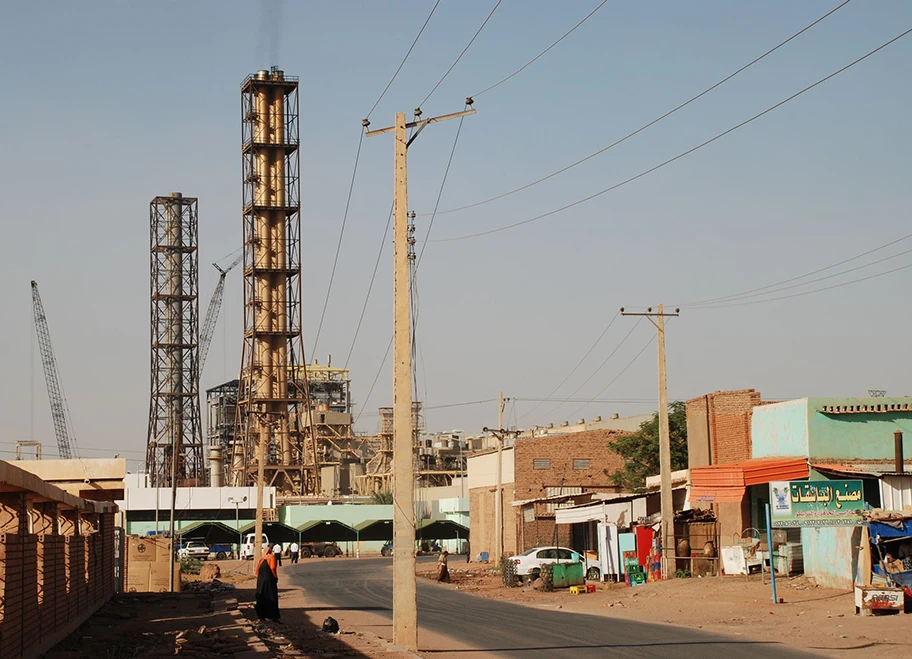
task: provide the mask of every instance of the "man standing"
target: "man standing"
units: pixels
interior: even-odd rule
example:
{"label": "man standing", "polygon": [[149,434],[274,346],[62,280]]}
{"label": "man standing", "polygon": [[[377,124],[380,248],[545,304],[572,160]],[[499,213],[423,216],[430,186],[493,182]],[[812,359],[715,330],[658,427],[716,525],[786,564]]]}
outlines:
{"label": "man standing", "polygon": [[277,565],[280,566],[282,565],[281,557],[282,553],[282,548],[281,543],[276,542],[273,549]]}
{"label": "man standing", "polygon": [[291,564],[298,564],[299,552],[299,546],[297,542],[293,541],[290,546]]}

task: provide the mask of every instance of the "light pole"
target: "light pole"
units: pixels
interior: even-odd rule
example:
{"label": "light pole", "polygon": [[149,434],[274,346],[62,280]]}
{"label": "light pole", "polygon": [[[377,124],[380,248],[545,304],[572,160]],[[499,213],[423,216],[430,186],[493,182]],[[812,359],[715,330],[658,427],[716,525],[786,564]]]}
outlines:
{"label": "light pole", "polygon": [[234,504],[236,508],[236,530],[238,533],[238,537],[239,541],[237,547],[237,557],[240,558],[240,553],[242,544],[242,540],[240,532],[239,521],[239,504],[247,501],[247,497],[245,496],[240,499],[233,497],[228,497],[228,502]]}

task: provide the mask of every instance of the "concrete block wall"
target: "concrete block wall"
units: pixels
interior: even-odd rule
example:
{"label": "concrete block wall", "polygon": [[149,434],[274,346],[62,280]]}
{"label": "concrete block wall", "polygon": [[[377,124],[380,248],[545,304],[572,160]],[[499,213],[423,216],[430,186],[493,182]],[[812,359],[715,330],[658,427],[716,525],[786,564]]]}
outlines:
{"label": "concrete block wall", "polygon": [[[471,556],[473,560],[482,552],[488,552],[492,561],[495,544],[495,512],[496,494],[493,487],[480,487],[469,490],[471,537]],[[517,519],[515,509],[511,504],[514,499],[512,484],[503,487],[503,548],[505,554],[510,555],[518,553],[517,538]]]}
{"label": "concrete block wall", "polygon": [[0,659],[15,659],[32,656],[49,648],[49,643],[60,641],[114,594],[114,526],[113,513],[95,515],[98,530],[88,535],[59,535],[54,531],[44,534],[0,533]]}

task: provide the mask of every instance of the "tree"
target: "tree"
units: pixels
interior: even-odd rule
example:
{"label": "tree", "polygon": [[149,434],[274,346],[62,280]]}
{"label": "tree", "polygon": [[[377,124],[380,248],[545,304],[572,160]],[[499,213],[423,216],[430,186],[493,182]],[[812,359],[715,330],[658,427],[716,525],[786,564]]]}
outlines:
{"label": "tree", "polygon": [[[657,411],[650,420],[642,423],[638,431],[630,435],[624,435],[608,441],[609,449],[624,458],[626,463],[624,468],[611,476],[616,485],[623,487],[625,491],[638,492],[645,489],[645,477],[660,474],[659,433],[659,420]],[[688,465],[686,419],[686,408],[684,402],[676,401],[669,404],[669,424],[672,470],[686,469]]]}
{"label": "tree", "polygon": [[379,505],[388,505],[393,503],[393,496],[392,492],[388,491],[375,491],[371,493],[371,503]]}

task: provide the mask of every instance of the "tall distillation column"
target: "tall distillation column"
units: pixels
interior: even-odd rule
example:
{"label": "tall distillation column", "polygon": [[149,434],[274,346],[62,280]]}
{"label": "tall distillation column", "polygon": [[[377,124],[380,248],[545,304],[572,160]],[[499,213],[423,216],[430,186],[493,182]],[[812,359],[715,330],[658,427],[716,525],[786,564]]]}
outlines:
{"label": "tall distillation column", "polygon": [[179,485],[205,485],[207,478],[203,460],[203,446],[200,417],[198,353],[199,334],[198,309],[197,199],[173,193],[154,198],[150,204],[151,248],[151,391],[146,466],[153,487],[171,486],[174,475]]}
{"label": "tall distillation column", "polygon": [[237,405],[237,423],[231,463],[231,482],[235,485],[255,484],[258,456],[264,455],[265,486],[275,486],[280,495],[303,496],[319,493],[319,476],[312,415],[309,401],[302,335],[298,87],[298,81],[274,67],[270,71],[262,70],[242,82],[242,123],[244,246],[244,342]]}

